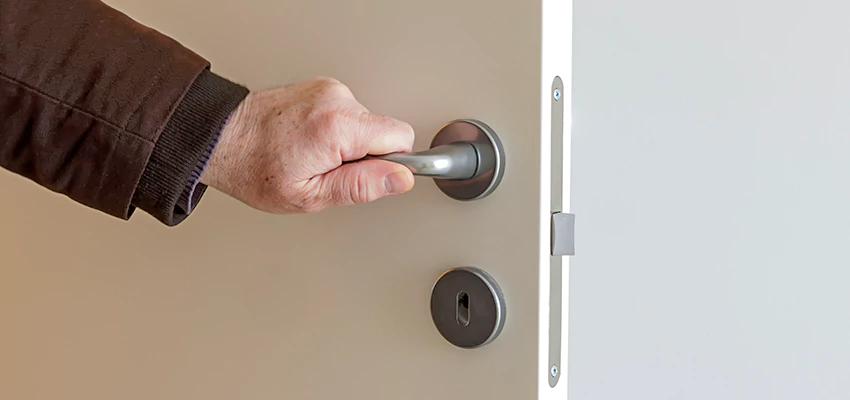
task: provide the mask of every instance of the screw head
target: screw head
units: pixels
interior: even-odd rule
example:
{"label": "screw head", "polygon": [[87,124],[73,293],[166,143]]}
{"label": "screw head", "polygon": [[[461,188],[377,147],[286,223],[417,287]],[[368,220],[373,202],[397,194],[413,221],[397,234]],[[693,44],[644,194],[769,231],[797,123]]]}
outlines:
{"label": "screw head", "polygon": [[551,368],[550,372],[552,377],[557,377],[558,373],[558,367],[555,365],[554,364]]}
{"label": "screw head", "polygon": [[555,101],[559,101],[561,97],[561,91],[559,88],[555,88],[553,93],[553,97]]}

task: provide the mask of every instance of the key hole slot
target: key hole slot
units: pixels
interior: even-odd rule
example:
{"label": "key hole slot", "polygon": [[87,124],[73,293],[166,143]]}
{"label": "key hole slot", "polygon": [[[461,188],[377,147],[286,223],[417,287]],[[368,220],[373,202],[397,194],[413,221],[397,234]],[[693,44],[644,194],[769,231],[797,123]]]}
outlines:
{"label": "key hole slot", "polygon": [[469,295],[465,292],[462,291],[457,294],[457,300],[456,317],[457,323],[464,327],[469,325],[470,319],[470,302]]}

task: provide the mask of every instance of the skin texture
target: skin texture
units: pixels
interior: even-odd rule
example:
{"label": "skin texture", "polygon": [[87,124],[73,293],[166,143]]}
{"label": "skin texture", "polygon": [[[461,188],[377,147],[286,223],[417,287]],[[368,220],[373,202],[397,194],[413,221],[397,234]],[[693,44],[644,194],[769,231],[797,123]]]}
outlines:
{"label": "skin texture", "polygon": [[311,213],[330,207],[371,202],[387,196],[404,193],[412,189],[414,182],[413,174],[403,165],[381,160],[359,160],[366,156],[411,151],[415,133],[409,124],[392,118],[372,113],[357,101],[346,86],[332,78],[315,78],[294,85],[251,93],[236,110],[228,122],[201,181],[206,184],[259,210],[276,214]]}

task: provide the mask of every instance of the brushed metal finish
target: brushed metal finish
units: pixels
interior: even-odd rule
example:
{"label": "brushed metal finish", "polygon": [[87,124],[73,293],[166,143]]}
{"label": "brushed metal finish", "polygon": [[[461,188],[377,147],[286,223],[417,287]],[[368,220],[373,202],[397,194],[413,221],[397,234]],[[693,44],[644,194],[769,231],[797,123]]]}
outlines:
{"label": "brushed metal finish", "polygon": [[551,256],[571,256],[575,255],[575,229],[576,215],[564,212],[553,212],[552,215],[550,230],[551,242]]}
{"label": "brushed metal finish", "polygon": [[457,200],[466,201],[478,200],[486,197],[495,191],[500,184],[505,171],[505,150],[496,132],[486,124],[478,120],[470,119],[454,120],[445,125],[432,140],[431,147],[434,148],[448,143],[461,142],[473,143],[478,151],[479,161],[478,170],[473,178],[465,180],[434,180],[437,187],[448,196]]}
{"label": "brushed metal finish", "polygon": [[432,177],[436,179],[471,179],[475,177],[479,167],[479,151],[473,143],[462,143],[452,143],[432,148],[425,151],[414,153],[396,153],[374,157],[373,158],[396,162],[407,166],[415,175]]}
{"label": "brushed metal finish", "polygon": [[504,174],[505,152],[502,143],[493,129],[481,121],[470,119],[458,119],[450,122],[442,127],[433,139],[429,150],[415,153],[393,153],[369,158],[396,162],[405,165],[416,175],[433,177],[438,188],[451,198],[463,201],[477,200],[486,197],[498,187]]}
{"label": "brushed metal finish", "polygon": [[[563,331],[563,278],[565,273],[563,260],[560,255],[561,251],[568,253],[574,252],[574,246],[570,246],[566,249],[557,248],[560,240],[556,223],[556,219],[568,226],[567,233],[574,228],[574,216],[564,213],[563,189],[564,181],[563,171],[564,155],[564,120],[565,106],[559,94],[564,91],[564,83],[560,76],[555,76],[552,83],[551,118],[550,126],[551,136],[551,191],[550,204],[552,216],[552,225],[551,238],[552,250],[549,260],[550,271],[549,306],[549,357],[550,373],[548,377],[549,386],[554,388],[559,382],[565,370],[562,365]],[[573,236],[569,234],[564,236]]]}

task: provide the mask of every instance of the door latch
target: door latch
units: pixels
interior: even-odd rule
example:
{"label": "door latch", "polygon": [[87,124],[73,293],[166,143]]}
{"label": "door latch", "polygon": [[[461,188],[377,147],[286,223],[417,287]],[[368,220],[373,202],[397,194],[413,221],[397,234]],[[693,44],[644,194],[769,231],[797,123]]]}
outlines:
{"label": "door latch", "polygon": [[552,214],[551,223],[551,256],[571,256],[575,255],[575,215],[570,213],[556,212]]}

